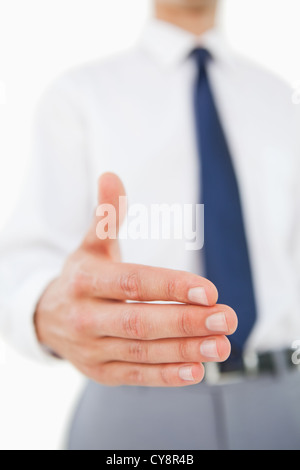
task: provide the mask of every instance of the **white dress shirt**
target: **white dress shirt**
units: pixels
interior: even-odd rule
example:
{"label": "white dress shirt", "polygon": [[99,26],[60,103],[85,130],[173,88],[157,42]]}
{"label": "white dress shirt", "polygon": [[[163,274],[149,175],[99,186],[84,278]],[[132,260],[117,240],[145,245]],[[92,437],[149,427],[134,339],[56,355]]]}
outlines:
{"label": "white dress shirt", "polygon": [[[188,55],[199,43],[210,50],[214,58],[210,65],[209,73],[238,178],[254,276],[259,315],[256,326],[248,342],[248,349],[265,350],[291,346],[293,341],[300,338],[299,283],[300,257],[299,202],[300,140],[296,114],[298,107],[292,104],[292,94],[287,86],[267,72],[237,56],[231,51],[217,31],[211,31],[199,39],[173,26],[154,20],[149,22],[136,48],[103,62],[96,62],[68,72],[51,86],[41,101],[36,126],[33,172],[10,223],[2,236],[0,247],[0,329],[14,345],[25,353],[46,360],[52,360],[39,345],[34,331],[33,316],[37,302],[46,287],[59,273],[66,258],[80,243],[89,225],[96,205],[97,179],[105,171],[115,171],[124,182],[131,203],[177,203],[184,204],[197,203],[199,196],[200,160],[197,150],[193,108],[193,88],[197,72],[196,65]],[[122,240],[123,261],[202,273],[201,253],[186,250],[185,240]]]}

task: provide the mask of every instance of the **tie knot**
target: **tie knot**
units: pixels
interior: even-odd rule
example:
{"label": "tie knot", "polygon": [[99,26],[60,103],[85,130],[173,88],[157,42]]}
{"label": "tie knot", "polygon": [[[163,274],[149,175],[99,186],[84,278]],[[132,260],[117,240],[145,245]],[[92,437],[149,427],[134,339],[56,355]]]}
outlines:
{"label": "tie knot", "polygon": [[196,61],[199,68],[204,68],[209,61],[212,57],[210,53],[207,49],[203,48],[198,48],[194,50],[193,51],[191,55]]}

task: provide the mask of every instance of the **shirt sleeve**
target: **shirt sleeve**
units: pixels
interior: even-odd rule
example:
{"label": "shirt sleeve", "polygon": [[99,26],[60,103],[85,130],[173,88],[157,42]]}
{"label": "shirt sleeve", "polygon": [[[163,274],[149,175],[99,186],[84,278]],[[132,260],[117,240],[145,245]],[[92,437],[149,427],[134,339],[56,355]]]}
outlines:
{"label": "shirt sleeve", "polygon": [[60,273],[66,258],[80,243],[91,220],[93,209],[88,184],[88,155],[86,141],[86,119],[80,99],[80,92],[66,75],[52,85],[41,100],[36,117],[33,145],[33,156],[31,170],[23,189],[19,202],[8,224],[0,236],[0,334],[17,349],[29,357],[48,362],[56,360],[40,346],[35,333],[34,316],[36,306],[44,290]]}

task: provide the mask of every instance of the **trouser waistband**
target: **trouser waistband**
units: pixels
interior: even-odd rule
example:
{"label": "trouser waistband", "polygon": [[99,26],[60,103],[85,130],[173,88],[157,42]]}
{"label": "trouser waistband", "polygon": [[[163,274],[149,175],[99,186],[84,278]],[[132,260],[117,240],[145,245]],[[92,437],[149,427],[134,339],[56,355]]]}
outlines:
{"label": "trouser waistband", "polygon": [[210,363],[206,364],[206,374],[205,381],[209,384],[216,384],[249,377],[255,377],[266,375],[282,375],[287,374],[298,369],[300,372],[300,363],[295,356],[295,351],[291,349],[281,349],[283,350],[264,352],[262,353],[248,352],[244,354],[239,361],[235,362],[230,361],[223,363]]}

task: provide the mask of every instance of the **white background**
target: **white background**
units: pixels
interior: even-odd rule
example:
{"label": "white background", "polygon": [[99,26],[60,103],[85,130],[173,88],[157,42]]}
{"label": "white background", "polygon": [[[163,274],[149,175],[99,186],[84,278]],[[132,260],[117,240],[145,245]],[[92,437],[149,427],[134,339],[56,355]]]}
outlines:
{"label": "white background", "polygon": [[[113,53],[133,45],[151,10],[148,0],[0,0],[0,228],[3,226],[14,206],[22,180],[30,162],[30,147],[31,125],[37,102],[45,87],[60,73],[71,66]],[[51,368],[31,363],[0,342],[0,449],[57,449],[63,447],[65,431],[83,383],[82,378],[70,367],[66,365]],[[292,85],[300,80],[300,56],[299,52],[300,38],[300,0],[222,0],[223,4],[220,17],[220,24],[227,37],[236,50],[261,63],[286,79]]]}

